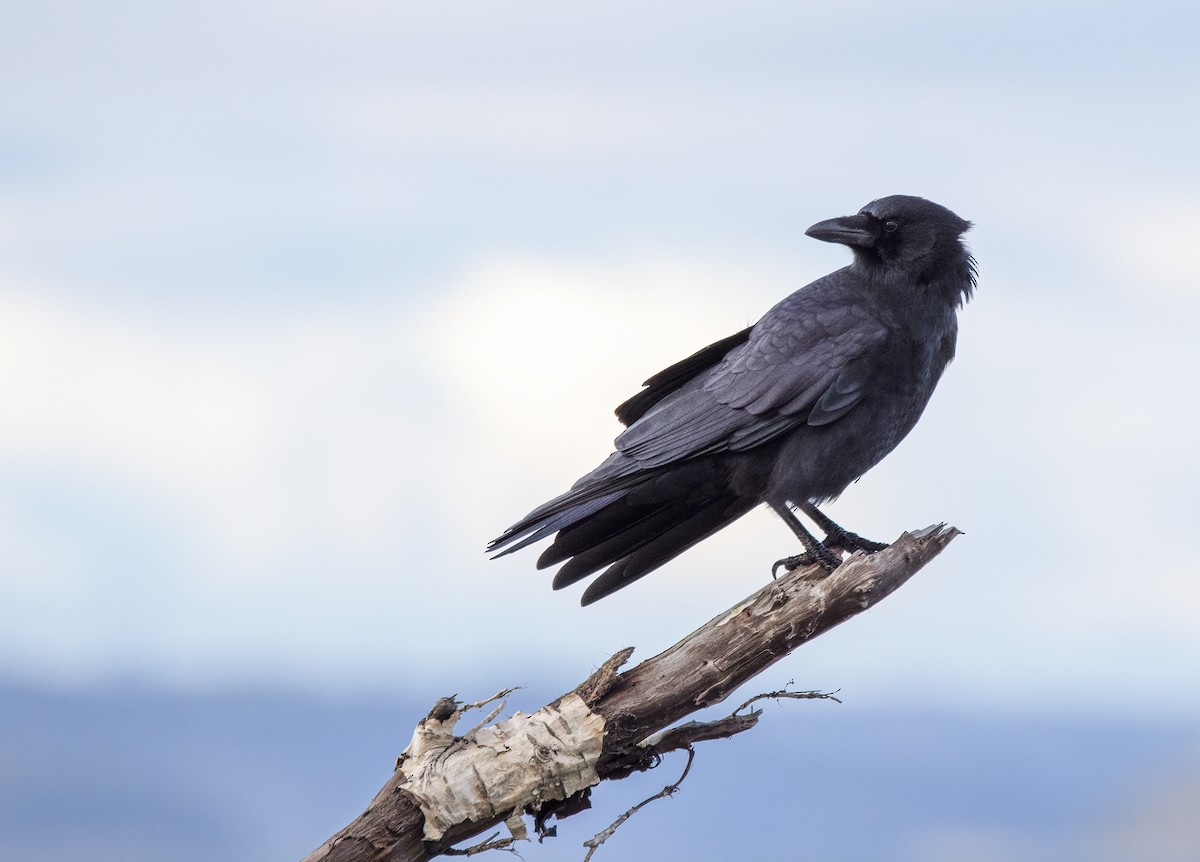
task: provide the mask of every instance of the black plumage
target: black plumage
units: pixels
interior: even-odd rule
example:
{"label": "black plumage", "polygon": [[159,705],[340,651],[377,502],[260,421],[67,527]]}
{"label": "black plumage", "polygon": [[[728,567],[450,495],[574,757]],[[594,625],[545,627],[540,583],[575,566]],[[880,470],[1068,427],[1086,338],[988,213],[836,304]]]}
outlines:
{"label": "black plumage", "polygon": [[[915,425],[955,350],[958,308],[971,296],[975,282],[975,264],[960,238],[971,225],[944,207],[918,197],[892,196],[873,201],[854,216],[820,222],[806,232],[814,238],[847,245],[855,253],[853,263],[787,296],[751,327],[714,343],[648,379],[643,390],[617,408],[617,417],[628,426],[615,440],[616,451],[564,494],[540,506],[488,545],[506,554],[558,533],[538,562],[539,569],[564,562],[553,583],[556,590],[604,569],[583,594],[585,606],[634,581],[764,502],[781,515],[805,545],[806,553],[779,561],[789,567],[814,560],[831,570],[841,558],[835,551],[885,547],[842,530],[815,507],[837,495],[890,452]],[[810,516],[826,536],[818,543],[792,512],[793,505]]]}

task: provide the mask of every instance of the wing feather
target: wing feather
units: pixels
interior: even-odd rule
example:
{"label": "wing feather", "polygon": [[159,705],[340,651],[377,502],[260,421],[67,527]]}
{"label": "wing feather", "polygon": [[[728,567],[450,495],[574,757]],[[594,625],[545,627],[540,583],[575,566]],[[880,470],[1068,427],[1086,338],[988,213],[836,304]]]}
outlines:
{"label": "wing feather", "polygon": [[846,300],[845,292],[831,291],[833,302],[821,291],[804,290],[786,298],[752,328],[745,343],[735,347],[715,366],[662,397],[616,439],[617,450],[642,467],[655,467],[704,454],[750,449],[802,424],[821,426],[843,417],[862,399],[870,372],[870,355],[887,336],[886,326]]}

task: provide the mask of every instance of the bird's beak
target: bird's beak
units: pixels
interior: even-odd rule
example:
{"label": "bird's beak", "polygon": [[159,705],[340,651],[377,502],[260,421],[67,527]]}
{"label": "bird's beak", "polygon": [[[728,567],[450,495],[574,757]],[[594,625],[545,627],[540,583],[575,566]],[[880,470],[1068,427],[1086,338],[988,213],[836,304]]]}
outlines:
{"label": "bird's beak", "polygon": [[875,242],[875,236],[869,228],[869,219],[864,214],[831,219],[817,223],[806,230],[806,235],[822,241],[844,244],[849,246],[864,247],[872,246]]}

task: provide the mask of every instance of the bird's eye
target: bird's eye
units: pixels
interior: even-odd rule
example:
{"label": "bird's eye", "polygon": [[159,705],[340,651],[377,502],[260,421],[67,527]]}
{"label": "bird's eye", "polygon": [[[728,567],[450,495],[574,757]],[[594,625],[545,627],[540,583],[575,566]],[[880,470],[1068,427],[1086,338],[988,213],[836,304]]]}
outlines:
{"label": "bird's eye", "polygon": [[889,220],[884,223],[884,230],[889,233],[894,232],[898,229],[899,225],[897,221],[893,220]]}

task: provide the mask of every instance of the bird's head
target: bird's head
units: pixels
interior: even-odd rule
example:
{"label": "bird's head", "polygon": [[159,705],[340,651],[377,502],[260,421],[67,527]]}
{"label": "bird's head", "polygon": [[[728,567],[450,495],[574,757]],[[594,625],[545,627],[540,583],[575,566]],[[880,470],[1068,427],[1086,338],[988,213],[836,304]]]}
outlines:
{"label": "bird's head", "polygon": [[[898,270],[922,280],[929,280],[943,274],[952,276],[964,267],[973,287],[974,273],[973,261],[961,239],[972,224],[943,206],[916,196],[894,195],[872,201],[855,215],[821,221],[809,228],[805,234],[816,239],[843,244],[851,248],[859,265],[871,269]],[[970,286],[962,291],[964,296],[969,296]]]}

